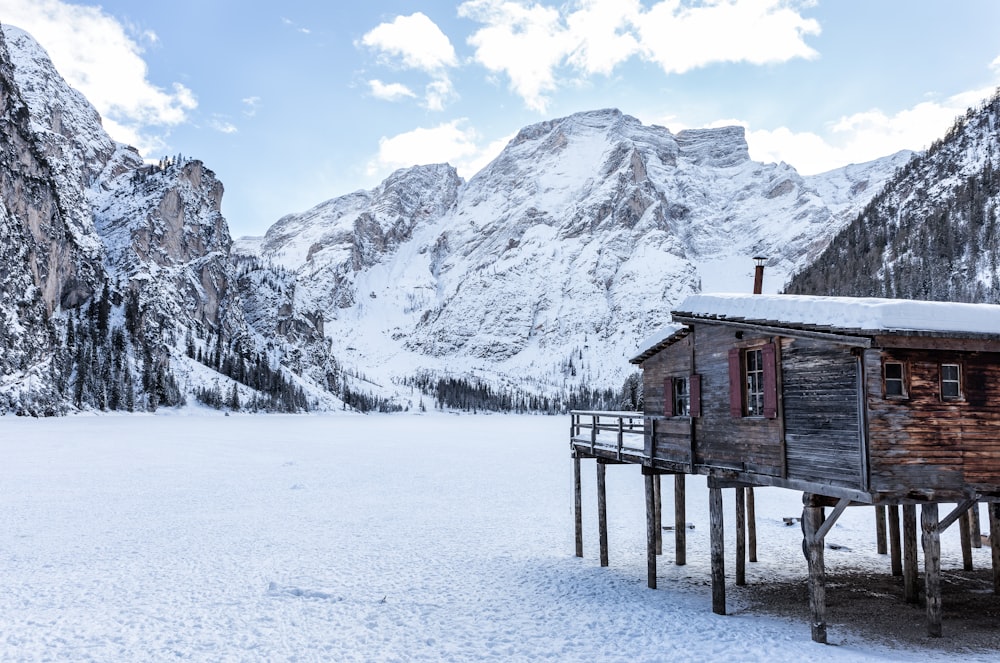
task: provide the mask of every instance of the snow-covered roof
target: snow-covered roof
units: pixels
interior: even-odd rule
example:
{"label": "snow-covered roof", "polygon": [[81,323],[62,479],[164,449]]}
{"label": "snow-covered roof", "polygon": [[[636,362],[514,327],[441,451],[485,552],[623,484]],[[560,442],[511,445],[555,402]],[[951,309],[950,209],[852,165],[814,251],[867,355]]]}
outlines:
{"label": "snow-covered roof", "polygon": [[[948,335],[991,335],[1000,341],[1000,305],[918,301],[899,299],[750,294],[739,293],[689,295],[673,312],[675,317],[712,319],[861,336],[890,333]],[[675,322],[663,327],[640,344],[630,362],[636,364],[687,334],[685,326]]]}
{"label": "snow-covered roof", "polygon": [[918,332],[969,334],[992,334],[1000,337],[1000,305],[921,301],[897,299],[807,296],[793,295],[723,294],[690,295],[674,311],[674,315],[816,327],[857,333]]}
{"label": "snow-covered roof", "polygon": [[668,323],[640,342],[635,352],[635,356],[629,361],[632,363],[637,363],[657,350],[662,346],[668,345],[673,341],[675,336],[687,331],[687,327],[679,323]]}

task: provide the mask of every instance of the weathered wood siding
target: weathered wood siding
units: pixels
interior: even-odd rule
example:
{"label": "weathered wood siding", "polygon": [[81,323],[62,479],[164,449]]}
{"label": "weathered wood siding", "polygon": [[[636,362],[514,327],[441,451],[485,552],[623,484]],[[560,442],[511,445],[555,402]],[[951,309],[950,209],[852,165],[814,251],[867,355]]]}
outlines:
{"label": "weathered wood siding", "polygon": [[736,338],[733,328],[720,325],[698,325],[689,338],[695,338],[695,372],[701,375],[701,417],[695,419],[695,462],[706,466],[740,470],[780,477],[783,466],[783,456],[780,438],[780,418],[770,419],[759,417],[733,417],[730,411],[729,394],[729,350],[734,347],[745,347],[768,340],[768,336],[747,333],[741,340]]}
{"label": "weathered wood siding", "polygon": [[[922,497],[932,499],[960,495],[971,490],[1000,493],[1000,353],[964,352],[953,350],[873,349],[865,352],[869,430],[871,489],[886,495]],[[907,399],[888,399],[883,396],[882,358],[904,362],[907,378]],[[939,367],[943,362],[962,365],[964,400],[948,401],[941,400]]]}
{"label": "weathered wood siding", "polygon": [[858,374],[857,358],[848,347],[815,340],[784,338],[781,349],[787,477],[863,490],[864,448],[859,419]]}
{"label": "weathered wood siding", "polygon": [[[644,414],[656,418],[654,425],[646,425],[646,450],[654,449],[654,458],[679,463],[687,464],[691,462],[691,419],[687,417],[665,417],[666,410],[665,405],[668,395],[665,389],[665,384],[670,378],[690,376],[691,370],[691,345],[694,337],[689,335],[648,358],[642,363],[643,382]],[[655,428],[655,446],[650,438]]]}

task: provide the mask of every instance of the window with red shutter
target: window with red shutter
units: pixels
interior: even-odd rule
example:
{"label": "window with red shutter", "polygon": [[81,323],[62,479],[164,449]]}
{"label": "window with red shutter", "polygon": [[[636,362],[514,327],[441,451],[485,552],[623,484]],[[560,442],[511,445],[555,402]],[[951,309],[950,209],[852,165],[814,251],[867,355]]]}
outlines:
{"label": "window with red shutter", "polygon": [[664,402],[664,416],[669,417],[674,417],[674,387],[672,378],[668,378],[663,380]]}
{"label": "window with red shutter", "polygon": [[738,418],[743,416],[742,392],[743,392],[742,382],[744,377],[742,373],[740,351],[738,348],[731,348],[728,353],[729,373],[729,387],[730,413],[732,417]]}
{"label": "window with red shutter", "polygon": [[777,417],[777,381],[776,348],[774,344],[768,344],[762,347],[763,369],[763,417],[772,419]]}
{"label": "window with red shutter", "polygon": [[690,417],[700,417],[701,415],[700,403],[701,393],[701,375],[697,374],[691,374],[689,378],[690,383]]}

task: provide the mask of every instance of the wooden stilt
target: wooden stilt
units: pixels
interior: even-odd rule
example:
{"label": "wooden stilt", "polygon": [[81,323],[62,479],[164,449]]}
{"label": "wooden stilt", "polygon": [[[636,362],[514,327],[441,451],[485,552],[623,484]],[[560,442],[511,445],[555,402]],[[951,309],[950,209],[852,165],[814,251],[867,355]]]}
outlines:
{"label": "wooden stilt", "polygon": [[994,593],[1000,595],[1000,503],[992,502],[987,503],[990,531],[990,540],[992,561],[993,583]]}
{"label": "wooden stilt", "polygon": [[758,561],[757,556],[756,522],[755,513],[755,500],[754,489],[752,486],[747,488],[746,493],[747,521],[748,545],[749,561],[755,563]]}
{"label": "wooden stilt", "polygon": [[909,504],[902,507],[903,517],[903,564],[904,586],[904,598],[908,603],[918,603],[918,595],[917,540],[916,513],[916,505]]}
{"label": "wooden stilt", "polygon": [[940,536],[938,528],[938,506],[935,502],[922,505],[921,510],[922,540],[924,553],[925,571],[925,588],[927,615],[927,632],[932,637],[941,637],[942,631],[942,617],[940,563]]}
{"label": "wooden stilt", "polygon": [[606,464],[598,460],[596,464],[597,468],[598,523],[599,529],[600,565],[604,567],[608,566],[608,545],[607,522],[606,481]]}
{"label": "wooden stilt", "polygon": [[661,480],[661,475],[658,474],[654,476],[655,525],[656,538],[655,545],[657,555],[662,555],[662,503]]}
{"label": "wooden stilt", "polygon": [[973,570],[971,531],[971,511],[967,511],[958,518],[961,548],[963,561],[963,570],[968,571]]}
{"label": "wooden stilt", "polygon": [[726,615],[726,608],[725,587],[723,509],[722,493],[720,488],[709,487],[710,515],[710,534],[712,594],[712,609],[715,614]]}
{"label": "wooden stilt", "polygon": [[575,528],[575,545],[576,549],[575,553],[577,557],[583,557],[582,505],[581,468],[581,462],[578,456],[573,456],[574,474],[574,506]]}
{"label": "wooden stilt", "polygon": [[823,522],[823,508],[809,505],[804,507],[802,519],[805,539],[809,573],[808,583],[812,641],[823,643],[827,643],[824,558],[823,554],[824,538],[818,537],[817,533]]}
{"label": "wooden stilt", "polygon": [[892,575],[898,577],[903,575],[901,557],[901,552],[899,507],[896,505],[890,505],[888,509],[889,540],[891,557],[891,571]]}
{"label": "wooden stilt", "polygon": [[736,576],[735,583],[738,587],[746,585],[746,506],[745,489],[738,486],[735,490],[736,522]]}
{"label": "wooden stilt", "polygon": [[887,554],[886,525],[886,518],[885,507],[882,505],[875,505],[876,526],[877,554]]}
{"label": "wooden stilt", "polygon": [[979,502],[975,502],[970,510],[970,538],[973,548],[982,548],[982,524],[980,518]]}
{"label": "wooden stilt", "polygon": [[685,478],[685,474],[674,474],[674,511],[675,547],[675,564],[681,566],[686,564],[686,501]]}
{"label": "wooden stilt", "polygon": [[647,584],[649,588],[656,589],[657,585],[656,576],[656,549],[655,514],[654,477],[652,473],[645,473],[645,482],[646,519],[647,527]]}

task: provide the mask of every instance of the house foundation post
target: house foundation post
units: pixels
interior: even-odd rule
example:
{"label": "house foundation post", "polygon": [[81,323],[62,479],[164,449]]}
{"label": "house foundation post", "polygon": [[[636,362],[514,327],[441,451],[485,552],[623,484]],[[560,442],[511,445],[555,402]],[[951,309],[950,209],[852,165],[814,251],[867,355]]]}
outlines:
{"label": "house foundation post", "polygon": [[964,571],[973,571],[971,531],[971,509],[964,513],[958,518],[961,550],[962,551],[963,567]]}
{"label": "house foundation post", "polygon": [[886,523],[886,516],[885,507],[881,505],[875,505],[876,529],[877,553],[882,555],[887,554]]}
{"label": "house foundation post", "polygon": [[987,503],[990,529],[990,539],[994,593],[1000,595],[1000,503],[994,502]]}
{"label": "house foundation post", "polygon": [[922,504],[921,511],[922,539],[924,552],[925,572],[925,587],[927,618],[927,632],[932,637],[941,637],[942,631],[942,615],[940,561],[940,540],[938,512],[938,505],[934,503]]}
{"label": "house foundation post", "polygon": [[663,550],[662,535],[662,503],[661,480],[661,475],[657,474],[654,477],[654,495],[655,513],[654,513],[656,537],[655,546],[657,555],[662,555]]}
{"label": "house foundation post", "polygon": [[580,457],[574,454],[573,458],[574,474],[574,507],[575,529],[575,553],[577,557],[583,557],[582,507],[581,466]]}
{"label": "house foundation post", "polygon": [[917,535],[916,518],[916,505],[909,504],[902,507],[903,517],[903,564],[904,586],[904,598],[909,603],[918,603]]}
{"label": "house foundation post", "polygon": [[735,489],[736,523],[736,573],[735,584],[743,587],[746,583],[746,495],[745,488],[741,486]]}
{"label": "house foundation post", "polygon": [[682,566],[686,564],[686,495],[685,474],[679,473],[674,475],[674,507],[675,551],[675,565]]}
{"label": "house foundation post", "polygon": [[811,634],[812,640],[819,643],[827,643],[827,636],[824,555],[823,556],[824,537],[816,536],[824,521],[823,507],[814,506],[809,493],[803,496],[804,505],[802,518],[805,547],[809,573],[808,579]]}
{"label": "house foundation post", "polygon": [[746,490],[747,523],[748,545],[748,554],[750,562],[754,563],[758,562],[757,555],[756,521],[755,514],[755,502],[754,487],[750,486]]}
{"label": "house foundation post", "polygon": [[982,548],[982,526],[980,518],[979,502],[975,502],[969,512],[970,516],[970,526],[971,530],[970,537],[973,548]]}
{"label": "house foundation post", "polygon": [[598,520],[599,535],[600,563],[601,567],[607,567],[609,562],[608,557],[607,511],[606,490],[606,464],[599,459],[596,461],[597,473]]}
{"label": "house foundation post", "polygon": [[645,492],[647,536],[647,586],[651,589],[657,589],[656,572],[656,535],[654,481],[654,475],[651,469],[643,466],[642,470],[645,481]]}
{"label": "house foundation post", "polygon": [[724,548],[723,510],[722,489],[710,485],[709,490],[710,516],[710,535],[712,594],[712,609],[715,614],[726,615]]}
{"label": "house foundation post", "polygon": [[891,575],[898,577],[903,575],[901,557],[901,547],[899,507],[895,505],[888,506],[888,528],[891,559]]}

